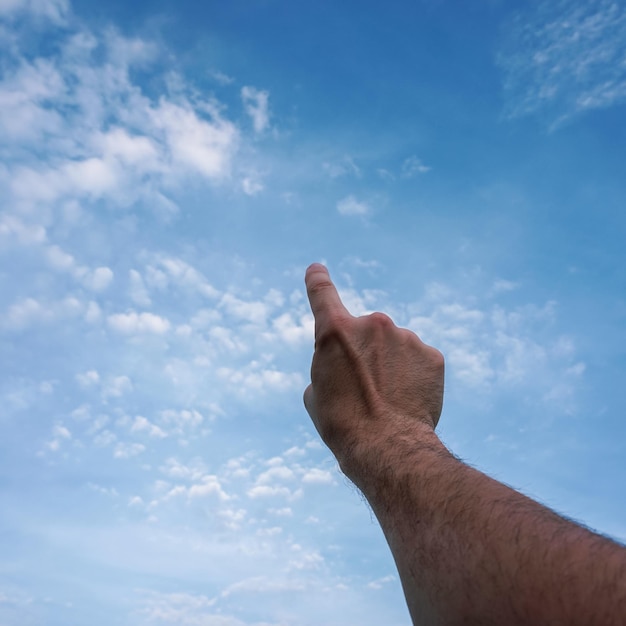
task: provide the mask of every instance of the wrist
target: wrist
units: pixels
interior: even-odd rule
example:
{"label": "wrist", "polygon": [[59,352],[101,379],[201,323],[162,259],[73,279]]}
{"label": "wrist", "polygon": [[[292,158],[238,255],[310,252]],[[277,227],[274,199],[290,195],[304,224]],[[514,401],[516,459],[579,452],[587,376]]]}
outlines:
{"label": "wrist", "polygon": [[404,477],[417,478],[438,464],[455,458],[447,449],[436,434],[431,426],[416,420],[392,420],[393,428],[371,434],[360,433],[351,444],[344,447],[341,454],[336,454],[341,470],[368,498],[382,488],[390,480],[394,482]]}

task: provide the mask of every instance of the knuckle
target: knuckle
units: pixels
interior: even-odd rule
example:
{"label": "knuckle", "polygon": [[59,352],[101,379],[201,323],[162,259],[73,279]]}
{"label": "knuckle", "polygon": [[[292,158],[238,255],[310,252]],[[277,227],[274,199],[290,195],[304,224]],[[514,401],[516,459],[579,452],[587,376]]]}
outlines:
{"label": "knuckle", "polygon": [[398,328],[399,335],[405,343],[409,344],[412,342],[416,343],[420,341],[419,337],[412,331],[408,329],[404,328]]}
{"label": "knuckle", "polygon": [[395,325],[391,319],[387,314],[380,312],[374,312],[368,316],[371,323],[376,326],[383,328],[389,328],[395,326]]}
{"label": "knuckle", "polygon": [[445,364],[445,358],[441,351],[433,347],[430,347],[431,357],[434,365],[438,366],[439,368],[443,368]]}
{"label": "knuckle", "polygon": [[323,329],[318,332],[315,341],[315,346],[316,350],[331,345],[343,342],[346,334],[346,330],[344,327],[344,322],[341,318],[335,317],[331,317],[325,325]]}

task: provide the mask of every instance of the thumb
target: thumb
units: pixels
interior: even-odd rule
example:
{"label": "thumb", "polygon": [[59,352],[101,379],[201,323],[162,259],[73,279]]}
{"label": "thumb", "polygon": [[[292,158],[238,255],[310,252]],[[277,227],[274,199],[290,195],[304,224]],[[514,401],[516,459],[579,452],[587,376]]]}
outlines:
{"label": "thumb", "polygon": [[324,440],[318,419],[316,408],[315,395],[312,384],[309,384],[304,393],[304,404],[307,411],[320,437]]}
{"label": "thumb", "polygon": [[311,419],[315,422],[315,416],[314,418],[315,413],[314,406],[314,393],[313,389],[312,384],[309,384],[304,392],[303,399],[305,407]]}

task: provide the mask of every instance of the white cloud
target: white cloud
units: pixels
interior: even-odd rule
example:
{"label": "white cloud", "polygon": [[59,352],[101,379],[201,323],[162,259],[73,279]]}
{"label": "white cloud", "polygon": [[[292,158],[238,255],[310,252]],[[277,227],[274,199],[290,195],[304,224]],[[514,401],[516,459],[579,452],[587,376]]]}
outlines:
{"label": "white cloud", "polygon": [[380,168],[376,170],[378,175],[382,180],[388,181],[390,182],[395,180],[396,178],[394,174],[388,170],[384,168]]}
{"label": "white cloud", "polygon": [[287,312],[275,318],[272,322],[272,327],[280,341],[293,345],[300,345],[311,341],[314,333],[314,319],[312,315],[308,313],[300,315],[296,322],[292,313]]}
{"label": "white cloud", "polygon": [[143,444],[135,443],[131,443],[119,442],[116,446],[113,454],[115,458],[126,459],[139,455],[145,451],[145,447]]}
{"label": "white cloud", "polygon": [[249,351],[250,347],[247,343],[237,336],[235,331],[225,326],[215,326],[208,331],[208,334],[214,345],[216,345],[225,350],[231,353],[244,353]]}
{"label": "white cloud", "polygon": [[219,291],[212,286],[201,272],[191,265],[179,258],[162,254],[155,256],[154,263],[157,267],[149,264],[146,268],[146,282],[151,286],[161,289],[165,289],[170,284],[197,292],[201,295],[211,299],[219,297]]}
{"label": "white cloud", "polygon": [[[213,608],[218,599],[202,595],[181,592],[165,593],[150,591],[142,591],[142,605],[139,612],[147,624],[174,624],[178,626],[248,626],[250,622],[244,622],[232,616],[226,615],[221,611],[217,611]],[[277,624],[259,623],[254,626],[280,626]]]}
{"label": "white cloud", "polygon": [[626,39],[626,9],[624,5],[610,0],[598,0],[593,2],[551,1],[544,0],[529,5],[511,24],[498,61],[505,73],[505,91],[508,97],[507,113],[513,117],[545,111],[555,126],[583,111],[612,106],[626,101],[626,67],[623,43]]}
{"label": "white cloud", "polygon": [[269,312],[269,307],[265,302],[259,301],[248,301],[242,300],[229,293],[225,293],[220,302],[220,306],[230,314],[237,318],[247,321],[251,323],[260,325],[264,324]]}
{"label": "white cloud", "polygon": [[150,296],[141,275],[137,270],[131,269],[129,272],[129,280],[130,284],[129,289],[129,294],[132,301],[137,305],[143,307],[148,307],[152,304]]}
{"label": "white cloud", "polygon": [[234,78],[218,70],[209,70],[208,75],[221,85],[226,85],[234,83]]}
{"label": "white cloud", "polygon": [[82,404],[70,413],[71,417],[79,421],[84,421],[90,419],[91,415],[90,404]]}
{"label": "white cloud", "polygon": [[36,322],[51,319],[52,313],[44,306],[40,302],[33,298],[27,298],[12,305],[5,316],[5,322],[8,327],[14,329],[22,329]]}
{"label": "white cloud", "polygon": [[292,492],[287,487],[281,486],[260,485],[256,485],[247,490],[247,495],[252,499],[268,497],[277,497],[275,496],[292,497]]}
{"label": "white cloud", "polygon": [[87,387],[98,384],[100,380],[99,373],[95,370],[89,370],[85,372],[77,374],[75,377],[78,383],[83,387]]}
{"label": "white cloud", "polygon": [[302,477],[302,482],[306,484],[331,484],[335,482],[332,475],[329,471],[316,468],[309,468]]}
{"label": "white cloud", "polygon": [[164,465],[160,468],[162,472],[170,478],[191,480],[198,481],[206,472],[205,464],[199,459],[194,459],[186,465],[178,461],[176,458],[171,457],[165,460]]}
{"label": "white cloud", "polygon": [[[260,594],[283,592],[305,591],[306,587],[302,582],[291,579],[277,580],[273,580],[265,575],[256,577],[248,578],[232,584],[222,591],[221,596],[226,597],[236,593],[247,593],[252,592]],[[274,529],[264,529],[268,531]],[[280,528],[277,533],[280,534]],[[271,532],[266,534],[272,534]]]}
{"label": "white cloud", "polygon": [[34,325],[50,323],[54,321],[76,318],[84,311],[84,305],[76,298],[69,296],[62,300],[51,302],[43,302],[31,297],[22,299],[11,305],[0,321],[9,330],[21,331]]}
{"label": "white cloud", "polygon": [[268,509],[268,512],[279,517],[292,517],[293,515],[293,511],[291,507],[281,507],[283,508],[273,509],[272,508]]}
{"label": "white cloud", "polygon": [[56,425],[53,429],[53,435],[58,438],[67,439],[71,439],[71,434],[69,430],[65,426],[61,425]]}
{"label": "white cloud", "polygon": [[[212,474],[205,474],[198,477],[195,471],[192,473],[181,473],[186,478],[192,477],[198,481],[189,486],[181,485],[177,485],[168,490],[162,499],[166,501],[175,498],[185,496],[190,500],[212,496],[216,496],[221,501],[227,501],[231,499],[231,496],[225,492],[218,477]],[[171,475],[177,475],[177,465],[171,465],[167,470]],[[185,466],[178,466],[182,470]]]}
{"label": "white cloud", "polygon": [[357,200],[352,194],[340,200],[337,204],[337,210],[341,215],[352,216],[364,216],[370,213],[370,206],[364,202]]}
{"label": "white cloud", "polygon": [[44,446],[47,449],[52,452],[58,452],[60,449],[63,441],[72,439],[72,435],[70,431],[66,427],[61,424],[57,424],[52,428],[52,433],[53,439],[45,443]]}
{"label": "white cloud", "polygon": [[136,416],[133,422],[130,430],[134,433],[145,433],[154,438],[164,438],[168,436],[160,427],[152,423],[146,418],[142,416]]}
{"label": "white cloud", "polygon": [[89,489],[96,492],[109,497],[117,497],[119,494],[117,490],[113,487],[107,487],[89,482],[87,485]]}
{"label": "white cloud", "polygon": [[155,42],[145,40],[138,37],[129,37],[121,35],[116,29],[109,29],[104,33],[103,37],[107,42],[113,63],[125,67],[144,68],[157,59],[159,54],[159,45]]}
{"label": "white cloud", "polygon": [[239,530],[243,521],[244,521],[248,512],[244,509],[237,509],[221,508],[217,514],[227,528],[231,530]]}
{"label": "white cloud", "polygon": [[361,177],[361,170],[350,156],[346,156],[339,161],[333,162],[324,162],[322,166],[325,172],[333,179],[351,175],[357,177]]}
{"label": "white cloud", "polygon": [[57,270],[66,271],[75,268],[75,258],[70,254],[65,252],[58,245],[52,245],[47,248],[46,253],[47,259],[52,268]]}
{"label": "white cloud", "polygon": [[54,392],[55,381],[42,381],[39,386],[39,391],[42,393],[46,394],[50,394]]}
{"label": "white cloud", "polygon": [[162,98],[158,107],[149,111],[150,116],[155,126],[164,133],[167,146],[172,163],[181,164],[209,179],[222,180],[230,176],[231,160],[238,146],[239,134],[234,125],[221,117],[216,107],[206,105],[205,110],[209,115],[208,119],[202,117],[189,104],[184,106],[168,102]]}
{"label": "white cloud", "polygon": [[382,577],[368,583],[367,588],[376,590],[380,589],[385,585],[396,581],[396,577],[392,575],[389,575]]}
{"label": "white cloud", "polygon": [[57,271],[70,273],[86,287],[90,290],[97,292],[105,291],[111,283],[114,277],[113,271],[108,267],[104,266],[98,267],[92,270],[84,266],[79,265],[73,255],[65,251],[57,245],[55,244],[44,247],[44,252],[47,263],[53,269]]}
{"label": "white cloud", "polygon": [[253,122],[253,126],[256,133],[261,133],[269,127],[269,93],[250,86],[244,86],[241,91],[241,95],[246,112],[251,118]]}
{"label": "white cloud", "polygon": [[548,302],[544,307],[522,306],[508,310],[489,301],[483,302],[480,309],[473,298],[466,304],[459,301],[458,294],[440,285],[433,285],[428,289],[425,301],[411,305],[421,310],[421,314],[412,316],[407,325],[419,335],[424,341],[441,349],[446,357],[449,375],[477,391],[485,392],[494,390],[496,385],[501,389],[526,386],[534,387],[539,392],[541,388],[550,387],[558,381],[574,356],[565,339],[551,337],[549,342],[542,338],[554,315],[554,302]]}
{"label": "white cloud", "polygon": [[424,174],[431,170],[431,167],[425,165],[420,159],[415,156],[410,156],[403,162],[402,167],[402,175],[406,178],[411,178],[417,175]]}
{"label": "white cloud", "polygon": [[507,280],[503,279],[497,279],[493,282],[492,291],[493,294],[497,294],[503,292],[508,292],[516,290],[519,286],[519,284],[512,281]]}
{"label": "white cloud", "polygon": [[242,184],[241,182],[242,189],[246,195],[252,196],[256,195],[261,192],[264,188],[264,186],[256,176],[247,176],[242,179]]}
{"label": "white cloud", "polygon": [[253,362],[246,367],[242,368],[219,367],[217,371],[218,376],[222,379],[228,382],[233,386],[250,393],[259,391],[261,392],[278,391],[285,392],[302,387],[304,383],[301,374],[296,372],[292,373],[285,372],[273,369],[268,369],[261,367],[257,362]]}
{"label": "white cloud", "polygon": [[257,479],[256,483],[262,485],[271,483],[277,480],[288,481],[293,480],[295,476],[294,472],[288,467],[283,465],[279,465],[275,467],[272,467],[259,475]]}
{"label": "white cloud", "polygon": [[113,271],[107,267],[99,267],[94,270],[87,273],[83,279],[83,283],[92,291],[101,292],[108,288],[114,277]]}
{"label": "white cloud", "polygon": [[89,323],[95,323],[99,321],[101,316],[101,310],[98,304],[94,301],[90,301],[87,305],[85,313],[85,320]]}
{"label": "white cloud", "polygon": [[446,351],[447,361],[452,372],[462,381],[470,387],[477,387],[492,382],[495,376],[495,371],[491,366],[492,356],[491,352],[465,346],[454,347],[450,346]]}
{"label": "white cloud", "polygon": [[215,475],[204,475],[200,482],[189,487],[188,492],[189,498],[194,498],[205,497],[211,495],[216,495],[219,499],[224,501],[230,499],[230,497],[223,489],[217,476]]}
{"label": "white cloud", "polygon": [[170,327],[170,322],[165,318],[155,314],[147,312],[138,313],[134,311],[129,312],[109,315],[107,319],[109,326],[120,333],[129,334],[145,333],[160,334],[166,333]]}
{"label": "white cloud", "polygon": [[[170,193],[191,178],[201,178],[213,184],[228,182],[241,141],[238,128],[223,116],[220,104],[213,100],[205,101],[190,95],[192,91],[182,80],[174,93],[162,93],[158,100],[149,97],[134,80],[129,69],[134,66],[149,67],[159,53],[159,47],[143,39],[123,37],[111,29],[101,34],[73,27],[58,33],[61,40],[43,56],[22,55],[18,45],[7,50],[0,87],[0,139],[12,148],[9,158],[4,158],[7,190],[2,192],[15,207],[40,208],[50,213],[72,203],[74,207],[101,200],[123,209],[141,202],[166,218],[177,212],[177,206],[169,197]],[[42,241],[46,232],[39,226],[20,223],[10,214],[0,222],[0,235],[7,231],[18,231],[22,239]],[[41,0],[17,2],[3,1],[4,13],[27,8],[52,15],[54,7],[67,7],[66,3]]]}
{"label": "white cloud", "polygon": [[292,549],[295,554],[295,558],[290,561],[289,565],[291,569],[304,570],[319,569],[324,562],[324,559],[317,550],[304,550],[299,544],[293,544]]}
{"label": "white cloud", "polygon": [[185,430],[197,428],[203,423],[204,419],[203,415],[198,411],[193,409],[189,410],[186,409],[178,410],[169,409],[161,411],[160,418],[163,424],[174,427],[174,433],[178,434],[182,434]]}
{"label": "white cloud", "polygon": [[47,203],[52,203],[64,197],[77,197],[92,200],[97,200],[107,195],[111,195],[122,188],[123,182],[122,178],[124,173],[115,162],[108,162],[98,156],[94,156],[78,161],[67,161],[54,168],[45,166],[23,167],[16,168],[11,185],[12,191],[18,202]]}
{"label": "white cloud", "polygon": [[103,389],[103,398],[113,397],[118,398],[133,390],[133,386],[132,382],[128,376],[122,375],[120,376],[116,376],[107,381],[107,382]]}
{"label": "white cloud", "polygon": [[46,230],[41,224],[28,224],[16,217],[7,214],[0,216],[0,237],[5,238],[7,242],[16,241],[23,245],[42,244],[46,239]]}
{"label": "white cloud", "polygon": [[[101,431],[110,421],[109,415],[101,414],[92,420],[91,424],[87,432],[89,435],[93,435]],[[72,414],[73,418],[75,416]]]}
{"label": "white cloud", "polygon": [[[117,436],[112,432],[108,430],[103,430],[96,435],[93,439],[94,446],[103,447],[108,447],[117,440]],[[124,454],[124,449],[120,449],[121,454]]]}
{"label": "white cloud", "polygon": [[29,13],[35,16],[46,18],[56,23],[62,23],[69,11],[70,4],[68,0],[0,0],[0,16],[5,16],[9,17],[21,13]]}
{"label": "white cloud", "polygon": [[144,172],[149,172],[159,168],[159,146],[155,140],[146,136],[132,135],[124,128],[116,127],[105,132],[96,133],[92,140],[97,152],[104,155],[108,158],[112,158],[124,165],[135,167]]}

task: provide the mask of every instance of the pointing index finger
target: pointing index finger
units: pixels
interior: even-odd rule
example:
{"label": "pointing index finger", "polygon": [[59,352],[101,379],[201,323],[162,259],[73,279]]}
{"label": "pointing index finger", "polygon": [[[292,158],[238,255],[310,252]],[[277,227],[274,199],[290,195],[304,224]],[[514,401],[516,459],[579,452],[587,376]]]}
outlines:
{"label": "pointing index finger", "polygon": [[316,324],[316,336],[320,328],[324,327],[332,318],[352,317],[343,304],[325,266],[318,263],[314,263],[307,268],[305,280],[309,300]]}

